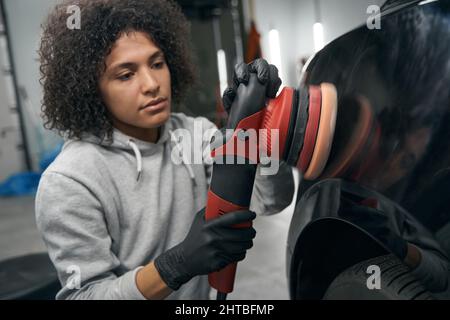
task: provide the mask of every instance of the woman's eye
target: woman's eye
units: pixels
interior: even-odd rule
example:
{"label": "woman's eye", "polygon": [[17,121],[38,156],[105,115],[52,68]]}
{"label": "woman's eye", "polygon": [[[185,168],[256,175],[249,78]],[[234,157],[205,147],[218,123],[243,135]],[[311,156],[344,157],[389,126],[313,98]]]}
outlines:
{"label": "woman's eye", "polygon": [[132,73],[129,73],[122,75],[117,78],[122,81],[126,81],[130,79],[131,79],[132,75]]}
{"label": "woman's eye", "polygon": [[163,68],[165,63],[163,62],[158,62],[154,64],[153,63],[153,68],[158,69],[159,69]]}

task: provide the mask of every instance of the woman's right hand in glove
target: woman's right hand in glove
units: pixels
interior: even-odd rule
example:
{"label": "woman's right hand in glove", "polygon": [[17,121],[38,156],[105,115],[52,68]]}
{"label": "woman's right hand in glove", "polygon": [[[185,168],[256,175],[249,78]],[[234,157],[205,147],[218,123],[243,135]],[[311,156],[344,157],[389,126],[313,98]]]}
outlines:
{"label": "woman's right hand in glove", "polygon": [[251,227],[238,229],[233,226],[255,220],[256,214],[250,211],[241,211],[228,213],[216,219],[208,221],[205,220],[205,208],[197,213],[192,224],[189,232],[185,239],[178,245],[162,254],[155,260],[154,264],[164,282],[173,290],[177,290],[184,284],[195,276],[208,274],[222,269],[231,263],[240,261],[244,259],[247,251],[253,246],[253,240],[256,235],[256,231]]}

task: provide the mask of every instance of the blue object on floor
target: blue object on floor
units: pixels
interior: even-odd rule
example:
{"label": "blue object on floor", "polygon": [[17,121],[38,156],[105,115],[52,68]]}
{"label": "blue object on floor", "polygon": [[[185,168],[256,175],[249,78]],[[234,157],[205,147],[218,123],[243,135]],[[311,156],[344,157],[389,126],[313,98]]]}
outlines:
{"label": "blue object on floor", "polygon": [[16,174],[10,177],[4,182],[0,184],[0,197],[5,197],[28,196],[35,195],[37,191],[40,179],[42,174],[61,152],[64,143],[60,143],[56,148],[47,153],[43,155],[39,163],[40,167],[40,173],[29,172]]}
{"label": "blue object on floor", "polygon": [[40,161],[40,168],[41,172],[44,172],[56,158],[60,153],[62,149],[63,145],[63,143],[59,143],[54,149],[49,152],[45,153],[42,157]]}
{"label": "blue object on floor", "polygon": [[4,183],[0,184],[0,196],[6,197],[34,195],[36,193],[37,189],[41,176],[41,174],[35,173],[29,172],[31,173],[22,173],[14,175],[7,179]]}

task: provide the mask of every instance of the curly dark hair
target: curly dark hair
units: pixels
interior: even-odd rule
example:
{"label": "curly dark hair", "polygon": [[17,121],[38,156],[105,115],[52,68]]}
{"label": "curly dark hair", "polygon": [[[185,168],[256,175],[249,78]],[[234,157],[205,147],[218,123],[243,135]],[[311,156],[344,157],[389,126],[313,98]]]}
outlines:
{"label": "curly dark hair", "polygon": [[[42,107],[45,128],[56,131],[65,137],[81,139],[84,134],[92,134],[102,139],[111,137],[113,129],[111,117],[102,100],[98,83],[101,75],[105,68],[105,58],[109,55],[116,40],[125,33],[134,31],[145,32],[164,53],[171,74],[173,102],[180,102],[189,87],[195,80],[195,74],[191,56],[189,24],[178,5],[173,0],[66,0],[56,6],[43,26],[43,33],[39,52],[40,58],[41,83],[44,91]],[[67,11],[71,5],[76,5],[80,8],[81,18],[81,29],[69,29],[66,23],[70,15]]]}

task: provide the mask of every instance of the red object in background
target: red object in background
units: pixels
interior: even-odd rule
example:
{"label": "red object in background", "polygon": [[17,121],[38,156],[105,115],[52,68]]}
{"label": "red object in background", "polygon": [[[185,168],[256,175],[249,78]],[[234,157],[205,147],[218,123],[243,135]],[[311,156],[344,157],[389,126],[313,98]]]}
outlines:
{"label": "red object in background", "polygon": [[249,63],[259,58],[262,58],[262,52],[260,42],[261,34],[257,31],[256,24],[252,20],[248,38],[247,49],[245,57],[245,63]]}

